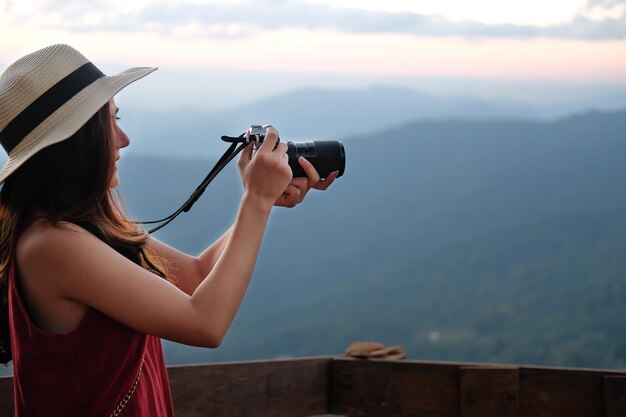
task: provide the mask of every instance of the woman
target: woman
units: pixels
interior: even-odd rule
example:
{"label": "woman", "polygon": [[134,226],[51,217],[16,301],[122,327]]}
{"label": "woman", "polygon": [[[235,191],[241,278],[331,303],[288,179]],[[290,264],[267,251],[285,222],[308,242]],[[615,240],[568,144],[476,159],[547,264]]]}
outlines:
{"label": "woman", "polygon": [[128,84],[149,74],[155,68],[134,68],[114,76],[106,76],[77,51],[66,45],[52,45],[18,60],[0,76],[0,140],[10,159],[0,172],[0,330],[0,361],[14,360],[16,415],[105,416],[124,414],[138,416],[173,416],[169,389],[159,337],[196,346],[217,347],[223,339],[241,303],[253,271],[272,205],[293,206],[299,203],[311,188],[326,189],[336,177],[335,173],[323,182],[309,161],[299,159],[309,178],[292,178],[284,143],[279,143],[277,133],[271,128],[253,158],[251,146],[244,150],[238,164],[245,191],[233,227],[196,258],[182,253],[152,238],[125,217],[111,191],[118,183],[116,161],[130,140],[117,124],[117,108],[112,97]]}

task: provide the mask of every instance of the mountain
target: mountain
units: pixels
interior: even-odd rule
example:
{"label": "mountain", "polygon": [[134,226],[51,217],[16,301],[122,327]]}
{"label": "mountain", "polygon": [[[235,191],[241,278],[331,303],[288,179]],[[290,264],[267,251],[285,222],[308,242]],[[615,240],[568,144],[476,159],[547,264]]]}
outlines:
{"label": "mountain", "polygon": [[[620,259],[623,243],[622,224],[626,202],[626,136],[626,111],[586,113],[550,122],[510,121],[419,121],[346,139],[346,174],[326,193],[314,192],[296,209],[277,209],[272,216],[250,291],[222,348],[212,351],[167,344],[166,352],[169,362],[247,359],[288,355],[341,353],[349,342],[359,339],[379,339],[387,344],[402,343],[414,358],[524,362],[584,366],[623,366],[622,336],[615,332],[615,321],[626,306],[620,288],[624,281]],[[124,195],[132,215],[141,219],[163,217],[178,207],[213,165],[210,161],[128,156],[120,168]],[[157,234],[160,239],[195,254],[225,230],[234,217],[241,189],[234,163],[222,172],[193,209]]]}
{"label": "mountain", "polygon": [[[481,119],[528,118],[550,117],[540,110],[525,104],[503,99],[488,101],[463,96],[451,97],[438,97],[421,93],[410,89],[389,87],[373,87],[367,89],[349,90],[301,89],[249,103],[245,103],[232,109],[208,113],[197,110],[180,110],[163,113],[142,111],[138,109],[127,108],[128,118],[124,117],[122,124],[134,141],[133,152],[137,154],[182,157],[216,157],[225,144],[218,139],[223,135],[237,135],[244,131],[252,124],[271,124],[279,130],[283,140],[342,140],[348,137],[355,137],[418,119],[435,120],[458,118],[469,120]],[[126,111],[122,108],[122,117]]]}
{"label": "mountain", "polygon": [[[240,100],[238,105],[223,105],[227,109],[209,111],[207,106],[200,105],[189,108],[179,108],[177,102],[185,102],[185,96],[177,96],[176,88],[147,80],[137,87],[140,101],[129,100],[124,96],[118,98],[122,126],[129,135],[133,144],[127,154],[173,158],[218,158],[226,147],[220,139],[222,135],[239,135],[252,124],[271,124],[279,130],[283,140],[301,141],[306,140],[352,140],[417,120],[428,121],[462,120],[473,121],[512,120],[543,121],[552,120],[591,109],[609,111],[626,106],[626,92],[621,88],[569,87],[567,96],[560,85],[558,97],[566,96],[569,100],[557,102],[546,101],[542,104],[532,104],[505,98],[480,99],[470,95],[442,95],[428,94],[406,87],[380,86],[347,89],[299,88],[247,102]],[[193,94],[201,97],[206,93],[206,101],[224,100],[223,95],[211,95],[212,89],[205,85]],[[519,88],[539,88],[550,91],[550,84],[531,85],[521,84]],[[153,103],[145,101],[165,102],[156,108],[171,108],[176,110],[155,110]],[[187,75],[201,84],[201,74],[193,72]],[[248,78],[245,85],[254,85],[253,78]],[[0,155],[0,164],[5,161],[4,155]]]}
{"label": "mountain", "polygon": [[[623,325],[626,301],[626,205],[618,208],[546,218],[523,225],[450,244],[435,250],[420,251],[399,261],[383,263],[355,281],[322,288],[288,309],[290,320],[272,323],[266,332],[236,332],[223,348],[230,357],[234,352],[245,357],[258,357],[260,352],[278,352],[286,356],[306,356],[324,354],[338,354],[354,340],[377,340],[389,345],[403,345],[411,359],[519,363],[626,369],[626,331]],[[258,327],[264,323],[265,317],[254,320]]]}

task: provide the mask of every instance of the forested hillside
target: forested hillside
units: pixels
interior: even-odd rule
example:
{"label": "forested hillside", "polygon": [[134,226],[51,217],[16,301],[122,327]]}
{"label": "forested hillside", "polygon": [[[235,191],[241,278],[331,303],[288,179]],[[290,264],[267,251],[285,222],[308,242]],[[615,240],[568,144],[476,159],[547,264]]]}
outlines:
{"label": "forested hillside", "polygon": [[[215,351],[167,345],[167,356],[173,363],[341,353],[351,341],[364,339],[404,345],[412,358],[537,363],[555,365],[625,367],[626,339],[620,320],[626,316],[625,234],[626,208],[626,112],[583,114],[554,122],[488,121],[418,122],[346,140],[347,172],[327,193],[312,193],[304,204],[292,210],[278,208],[273,215],[251,288],[232,329],[221,348]],[[124,160],[122,191],[135,218],[153,218],[167,214],[192,191],[212,165],[209,161],[137,158]],[[160,238],[180,248],[196,253],[226,229],[236,210],[241,188],[234,164],[218,177],[193,209],[158,234]]]}

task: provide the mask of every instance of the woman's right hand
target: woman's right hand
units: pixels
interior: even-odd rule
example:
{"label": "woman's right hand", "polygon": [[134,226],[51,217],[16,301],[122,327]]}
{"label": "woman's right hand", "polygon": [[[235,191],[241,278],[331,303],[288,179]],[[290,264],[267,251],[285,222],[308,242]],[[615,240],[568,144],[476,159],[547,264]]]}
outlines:
{"label": "woman's right hand", "polygon": [[268,128],[263,142],[252,157],[253,146],[249,145],[243,150],[238,162],[238,166],[247,197],[256,199],[271,208],[287,187],[292,179],[292,171],[288,164],[287,143],[278,142],[278,132],[272,128]]}

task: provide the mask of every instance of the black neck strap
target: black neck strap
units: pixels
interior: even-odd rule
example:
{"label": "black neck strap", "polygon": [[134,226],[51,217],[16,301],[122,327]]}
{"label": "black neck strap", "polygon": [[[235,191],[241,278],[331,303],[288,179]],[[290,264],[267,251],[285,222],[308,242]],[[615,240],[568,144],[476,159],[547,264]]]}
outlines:
{"label": "black neck strap", "polygon": [[7,125],[0,133],[0,143],[8,154],[36,127],[78,93],[95,81],[105,75],[94,65],[90,61],[77,69],[62,79],[36,99],[10,122]]}
{"label": "black neck strap", "polygon": [[[134,223],[141,224],[152,224],[161,223],[148,231],[150,234],[159,230],[168,224],[183,212],[189,211],[193,205],[200,197],[210,183],[229,162],[247,146],[251,144],[246,141],[244,134],[243,134],[238,137],[230,137],[222,136],[223,141],[231,142],[230,146],[211,170],[202,182],[191,195],[185,203],[176,211],[167,217],[159,220],[149,221],[140,221]],[[236,146],[239,142],[239,147]]]}

